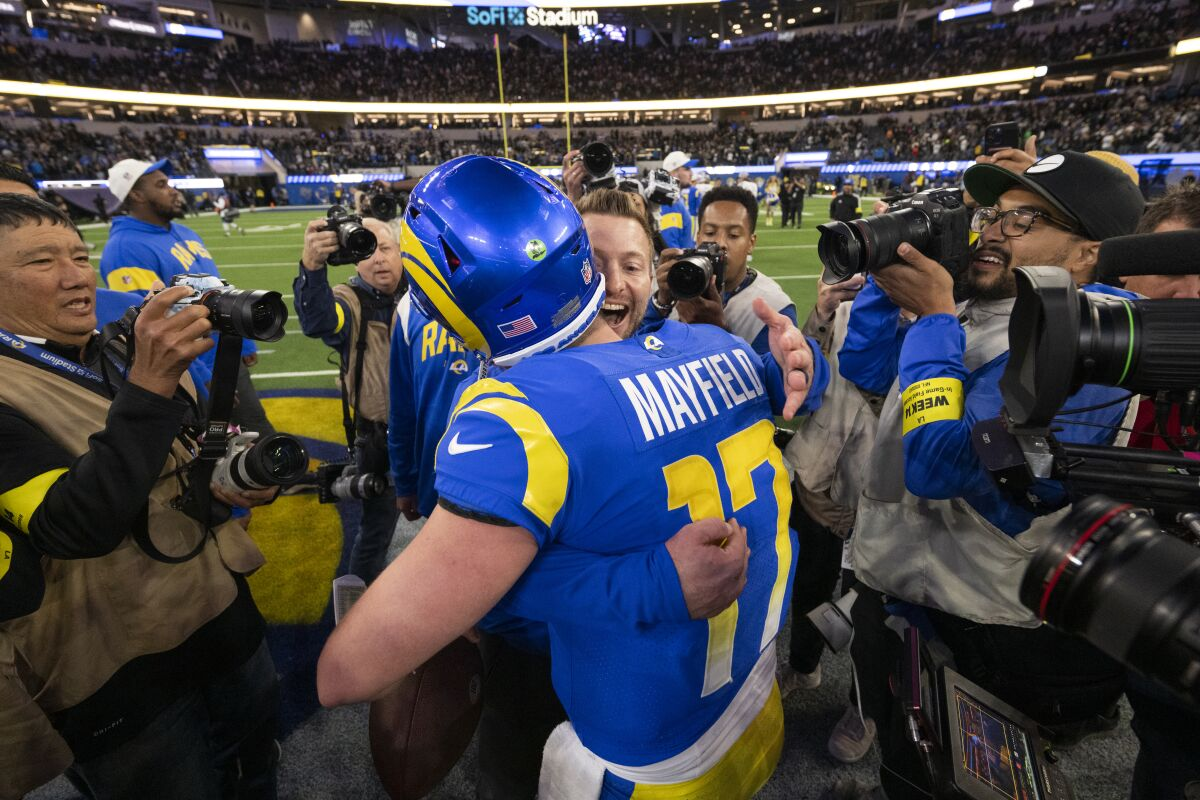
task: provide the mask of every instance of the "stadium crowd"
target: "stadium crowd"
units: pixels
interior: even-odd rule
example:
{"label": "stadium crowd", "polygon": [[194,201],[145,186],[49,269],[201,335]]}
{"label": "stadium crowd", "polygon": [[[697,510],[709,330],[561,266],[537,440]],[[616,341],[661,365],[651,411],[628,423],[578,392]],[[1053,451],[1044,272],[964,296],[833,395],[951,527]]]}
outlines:
{"label": "stadium crowd", "polygon": [[[1064,23],[1049,30],[976,26],[947,30],[931,43],[925,37],[900,35],[891,26],[848,33],[824,33],[719,50],[706,43],[675,48],[575,47],[571,54],[572,96],[578,100],[600,100],[695,97],[794,91],[888,82],[1099,57],[1171,44],[1196,27],[1200,17],[1195,7],[1172,8],[1156,1],[1118,12],[1102,23],[1088,28],[1084,22]],[[368,47],[328,51],[318,45],[275,42],[268,46],[219,50],[158,48],[153,50],[99,50],[91,56],[68,55],[24,37],[8,37],[0,51],[0,73],[9,78],[139,90],[261,97],[298,97],[330,100],[348,98],[375,101],[494,101],[498,99],[494,54],[488,49],[447,48],[426,52]],[[561,54],[526,40],[505,54],[505,96],[510,101],[556,100],[562,96]]]}
{"label": "stadium crowd", "polygon": [[[987,124],[1015,119],[1027,134],[1036,135],[1042,152],[1101,149],[1124,152],[1173,152],[1200,149],[1200,95],[1159,95],[1138,91],[1046,99],[1042,101],[935,111],[923,119],[901,116],[797,120],[784,131],[729,124],[677,128],[672,133],[653,129],[613,128],[599,136],[612,147],[620,163],[660,159],[671,148],[689,152],[703,164],[770,165],[779,152],[829,150],[831,161],[945,160],[974,158]],[[70,123],[49,121],[32,128],[11,128],[0,132],[0,158],[21,164],[38,179],[100,178],[126,152],[169,156],[182,174],[211,175],[201,147],[213,144],[240,144],[268,148],[291,174],[312,174],[435,164],[464,154],[503,154],[502,138],[494,131],[482,131],[473,139],[454,139],[427,129],[403,131],[294,131],[186,126],[124,126],[115,137],[88,132]],[[567,147],[561,130],[542,130],[510,136],[510,155],[526,164],[558,163]]]}

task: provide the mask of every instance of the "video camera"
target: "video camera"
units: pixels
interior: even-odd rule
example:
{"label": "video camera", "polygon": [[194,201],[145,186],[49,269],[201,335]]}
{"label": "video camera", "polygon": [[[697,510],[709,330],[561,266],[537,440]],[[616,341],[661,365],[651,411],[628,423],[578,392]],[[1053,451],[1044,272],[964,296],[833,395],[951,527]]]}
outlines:
{"label": "video camera", "polygon": [[374,254],[378,243],[375,234],[363,226],[363,216],[350,213],[341,205],[333,205],[328,209],[326,226],[321,230],[337,232],[339,249],[328,257],[327,263],[334,266],[355,264],[368,258]]}
{"label": "video camera", "polygon": [[602,142],[592,142],[581,148],[580,154],[574,157],[572,163],[578,163],[582,162],[587,173],[583,181],[583,189],[584,193],[603,188],[617,188],[618,178],[615,168],[615,156],[610,146]]}
{"label": "video camera", "polygon": [[657,169],[649,172],[641,190],[642,195],[648,203],[663,206],[672,205],[678,201],[680,194],[680,186],[678,181],[663,169]]}
{"label": "video camera", "polygon": [[[999,385],[1005,405],[1000,419],[978,422],[972,436],[976,451],[999,485],[1019,497],[1035,479],[1061,480],[1074,506],[1026,570],[1020,600],[1049,624],[1080,635],[1116,659],[1163,682],[1194,702],[1200,702],[1200,517],[1200,462],[1183,454],[1200,448],[1195,430],[1200,419],[1200,299],[1142,300],[1077,290],[1066,271],[1053,267],[1025,267],[1015,270],[1018,293],[1009,327],[1010,356]],[[1054,434],[1073,414],[1090,409],[1061,409],[1084,383],[1127,388],[1131,395],[1153,395],[1158,433],[1171,450],[1151,450],[1061,442]],[[1200,230],[1112,238],[1101,243],[1097,271],[1102,280],[1141,274],[1200,274]],[[1165,423],[1177,411],[1181,437],[1172,438]]]}
{"label": "video camera", "polygon": [[688,300],[698,297],[704,293],[712,279],[716,277],[716,287],[718,292],[723,291],[728,260],[727,251],[714,242],[702,242],[692,249],[685,250],[671,266],[667,274],[667,284],[672,296],[678,300]]}
{"label": "video camera", "polygon": [[901,243],[909,243],[924,255],[940,263],[953,275],[958,275],[968,264],[971,211],[964,204],[961,189],[933,189],[891,202],[886,213],[846,222],[832,222],[819,225],[818,256],[826,270],[823,280],[830,284],[841,282],[859,273],[872,272],[898,261],[897,249]]}

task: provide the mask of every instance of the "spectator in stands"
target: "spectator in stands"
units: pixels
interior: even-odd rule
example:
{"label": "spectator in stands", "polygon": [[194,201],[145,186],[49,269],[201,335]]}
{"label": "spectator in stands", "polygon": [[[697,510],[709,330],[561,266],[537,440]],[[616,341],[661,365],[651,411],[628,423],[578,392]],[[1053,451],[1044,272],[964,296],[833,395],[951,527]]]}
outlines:
{"label": "spectator in stands", "polygon": [[34,197],[38,197],[38,191],[36,183],[30,175],[18,166],[4,162],[0,162],[0,193],[9,193],[24,194]]}

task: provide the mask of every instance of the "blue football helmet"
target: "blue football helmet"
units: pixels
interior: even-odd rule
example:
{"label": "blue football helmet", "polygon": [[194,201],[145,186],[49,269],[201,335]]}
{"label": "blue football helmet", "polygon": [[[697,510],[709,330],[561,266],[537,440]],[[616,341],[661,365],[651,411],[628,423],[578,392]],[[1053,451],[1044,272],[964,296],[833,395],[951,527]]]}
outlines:
{"label": "blue football helmet", "polygon": [[592,264],[590,246],[581,217],[567,197],[539,173],[519,163],[496,157],[469,155],[450,160],[426,175],[411,193],[401,228],[401,250],[414,304],[429,317],[440,322],[467,345],[500,366],[510,366],[530,355],[562,349],[583,333],[594,320],[604,300],[603,275]]}

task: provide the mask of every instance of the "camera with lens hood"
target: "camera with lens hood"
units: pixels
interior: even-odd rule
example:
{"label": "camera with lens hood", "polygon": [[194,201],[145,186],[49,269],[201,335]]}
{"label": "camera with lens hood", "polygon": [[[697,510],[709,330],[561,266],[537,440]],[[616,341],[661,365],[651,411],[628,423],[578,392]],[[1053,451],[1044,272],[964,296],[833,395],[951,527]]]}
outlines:
{"label": "camera with lens hood", "polygon": [[898,261],[897,248],[907,242],[927,257],[939,263],[955,276],[964,270],[969,260],[969,237],[971,213],[964,203],[961,189],[933,189],[896,200],[884,214],[843,222],[831,222],[819,225],[818,257],[825,268],[824,282],[832,284],[846,280],[856,274],[876,271]]}
{"label": "camera with lens hood", "polygon": [[728,255],[726,250],[714,242],[702,242],[692,249],[685,250],[671,266],[667,274],[667,286],[675,300],[687,300],[702,296],[715,276],[717,292],[721,292],[724,287]]}
{"label": "camera with lens hood", "polygon": [[616,188],[618,184],[618,178],[615,167],[615,155],[610,146],[602,142],[592,142],[581,148],[580,154],[574,157],[573,163],[583,163],[586,173],[583,180],[584,193],[603,188]]}
{"label": "camera with lens hood", "polygon": [[173,275],[170,286],[187,286],[193,290],[193,294],[175,303],[168,313],[173,314],[191,305],[202,305],[209,309],[209,318],[215,332],[263,341],[273,342],[282,338],[288,314],[280,293],[266,290],[240,290],[218,277],[202,273]]}
{"label": "camera with lens hood", "polygon": [[335,266],[355,264],[368,258],[374,254],[378,243],[375,234],[363,226],[363,216],[348,212],[342,205],[335,205],[328,208],[326,225],[322,230],[336,232],[338,239],[339,249],[328,257],[327,264]]}
{"label": "camera with lens hood", "polygon": [[318,490],[319,503],[330,503],[342,500],[366,500],[381,496],[389,488],[386,477],[372,473],[359,474],[356,465],[347,461],[321,463],[316,470],[316,483]]}
{"label": "camera with lens hood", "polygon": [[236,492],[268,488],[274,486],[287,486],[298,482],[306,473],[308,462],[307,452],[300,440],[285,434],[272,434],[260,439],[257,432],[244,432],[234,436],[226,442],[226,455],[217,461],[212,472],[212,482],[226,490]]}

